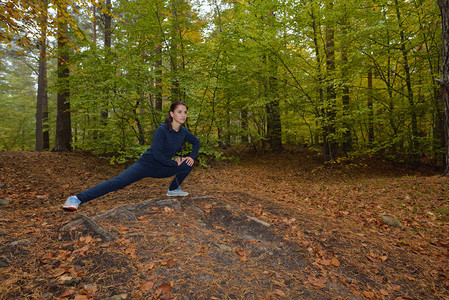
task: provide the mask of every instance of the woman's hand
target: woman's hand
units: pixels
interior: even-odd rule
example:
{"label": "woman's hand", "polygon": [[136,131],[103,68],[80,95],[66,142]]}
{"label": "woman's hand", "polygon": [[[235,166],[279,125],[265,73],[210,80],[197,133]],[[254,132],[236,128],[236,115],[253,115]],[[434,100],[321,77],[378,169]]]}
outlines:
{"label": "woman's hand", "polygon": [[187,165],[191,167],[194,165],[194,159],[190,157],[186,157],[182,158],[183,163],[185,161],[186,161]]}
{"label": "woman's hand", "polygon": [[194,160],[190,157],[185,157],[181,158],[177,157],[178,158],[175,158],[176,163],[177,161],[178,166],[182,164],[185,161],[188,166],[193,166],[194,164]]}

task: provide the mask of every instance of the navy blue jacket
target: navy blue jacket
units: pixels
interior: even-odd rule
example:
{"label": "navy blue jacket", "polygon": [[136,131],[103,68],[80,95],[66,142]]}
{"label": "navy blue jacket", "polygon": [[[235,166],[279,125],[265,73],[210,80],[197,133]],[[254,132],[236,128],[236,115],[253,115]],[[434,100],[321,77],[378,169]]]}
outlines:
{"label": "navy blue jacket", "polygon": [[171,167],[176,167],[179,165],[173,159],[176,153],[182,146],[184,142],[188,142],[192,144],[192,150],[190,156],[191,158],[196,159],[200,146],[200,140],[182,125],[178,131],[168,128],[168,126],[163,122],[156,130],[153,136],[153,141],[151,147],[145,152],[144,152],[139,160],[143,160],[146,163],[154,163]]}

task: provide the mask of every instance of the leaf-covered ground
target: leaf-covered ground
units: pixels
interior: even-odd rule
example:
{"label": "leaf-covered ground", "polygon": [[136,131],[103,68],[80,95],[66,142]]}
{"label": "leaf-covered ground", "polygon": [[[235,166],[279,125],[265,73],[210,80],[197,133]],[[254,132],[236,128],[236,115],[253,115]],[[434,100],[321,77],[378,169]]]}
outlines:
{"label": "leaf-covered ground", "polygon": [[[110,166],[106,160],[78,153],[0,152],[0,299],[306,299],[449,299],[449,179],[427,169],[412,170],[402,166],[387,164],[374,158],[324,167],[312,153],[296,150],[279,155],[242,153],[236,155],[237,159],[216,163],[207,169],[196,167],[182,187],[192,194],[185,198],[169,198],[164,196],[170,180],[149,178],[81,206],[77,213],[64,212],[61,207],[66,197],[118,174],[126,166]],[[76,217],[80,214],[85,215],[110,234],[112,240],[105,240]],[[390,216],[401,223],[401,228],[385,226],[381,216]]]}

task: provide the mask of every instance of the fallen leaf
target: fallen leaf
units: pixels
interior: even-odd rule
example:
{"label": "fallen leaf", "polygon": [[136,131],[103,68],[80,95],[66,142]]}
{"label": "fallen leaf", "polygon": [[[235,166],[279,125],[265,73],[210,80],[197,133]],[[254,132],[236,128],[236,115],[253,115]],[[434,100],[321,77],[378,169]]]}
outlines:
{"label": "fallen leaf", "polygon": [[9,279],[8,279],[2,283],[2,286],[8,286],[16,282],[17,281],[19,280],[16,278],[11,278]]}
{"label": "fallen leaf", "polygon": [[257,216],[261,216],[263,212],[262,206],[259,204],[258,207],[254,210],[254,214],[257,218]]}
{"label": "fallen leaf", "polygon": [[390,284],[388,288],[390,290],[399,291],[401,288],[401,286],[396,284]]}
{"label": "fallen leaf", "polygon": [[59,268],[55,269],[52,273],[53,277],[58,277],[64,274],[65,272],[66,274],[66,269],[64,268]]}
{"label": "fallen leaf", "polygon": [[144,264],[144,269],[149,270],[153,269],[155,267],[155,263],[153,262],[146,264],[145,266]]}
{"label": "fallen leaf", "polygon": [[286,296],[284,292],[281,290],[278,289],[274,290],[274,293],[275,295],[284,297]]}
{"label": "fallen leaf", "polygon": [[140,285],[139,289],[144,292],[150,290],[154,285],[157,281],[156,279],[151,279],[153,280],[150,280],[146,282],[141,285]]}
{"label": "fallen leaf", "polygon": [[165,295],[170,293],[171,292],[172,284],[170,283],[163,283],[157,287],[154,294],[154,298],[158,298],[162,295]]}
{"label": "fallen leaf", "polygon": [[73,294],[74,293],[74,289],[73,288],[68,290],[67,290],[60,295],[60,298],[65,298]]}
{"label": "fallen leaf", "polygon": [[340,266],[340,263],[338,259],[337,258],[333,258],[332,260],[331,258],[331,265],[336,266],[336,267]]}
{"label": "fallen leaf", "polygon": [[375,297],[375,294],[373,292],[367,291],[363,291],[363,295],[367,298],[371,299]]}
{"label": "fallen leaf", "polygon": [[235,251],[237,252],[236,253],[240,256],[240,260],[241,262],[245,262],[248,261],[247,255],[245,251],[243,249],[239,249]]}
{"label": "fallen leaf", "polygon": [[440,246],[449,248],[449,241],[444,241],[438,240],[438,243]]}
{"label": "fallen leaf", "polygon": [[169,300],[173,299],[173,298],[169,292],[168,294],[164,294],[159,297],[159,300]]}
{"label": "fallen leaf", "polygon": [[66,271],[71,274],[72,277],[76,277],[77,275],[77,273],[75,269],[73,268],[71,268]]}
{"label": "fallen leaf", "polygon": [[170,258],[167,262],[167,267],[170,268],[174,267],[175,264],[175,260],[174,260]]}
{"label": "fallen leaf", "polygon": [[331,261],[326,259],[319,259],[317,262],[322,265],[327,266],[331,265]]}
{"label": "fallen leaf", "polygon": [[324,288],[325,285],[327,281],[325,278],[317,278],[313,276],[308,276],[308,281],[313,285],[320,288]]}
{"label": "fallen leaf", "polygon": [[89,297],[86,295],[76,295],[74,299],[75,300],[89,300]]}
{"label": "fallen leaf", "polygon": [[98,287],[94,284],[89,284],[84,287],[84,288],[88,293],[89,295],[93,296],[97,293]]}

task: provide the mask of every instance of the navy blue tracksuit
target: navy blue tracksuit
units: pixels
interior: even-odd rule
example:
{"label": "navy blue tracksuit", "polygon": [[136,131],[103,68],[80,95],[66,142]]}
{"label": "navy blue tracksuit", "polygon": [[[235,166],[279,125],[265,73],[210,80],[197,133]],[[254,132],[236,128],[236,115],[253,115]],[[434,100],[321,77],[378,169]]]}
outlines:
{"label": "navy blue tracksuit", "polygon": [[183,126],[177,131],[170,129],[164,122],[156,130],[153,136],[153,142],[150,148],[142,154],[138,161],[117,176],[76,195],[81,202],[84,203],[113,191],[121,189],[130,184],[146,177],[159,178],[165,178],[175,176],[168,190],[174,190],[178,188],[190,172],[193,169],[184,162],[178,166],[177,162],[172,159],[178,150],[181,149],[184,142],[188,142],[192,144],[192,151],[190,157],[196,159],[200,145],[200,140]]}

